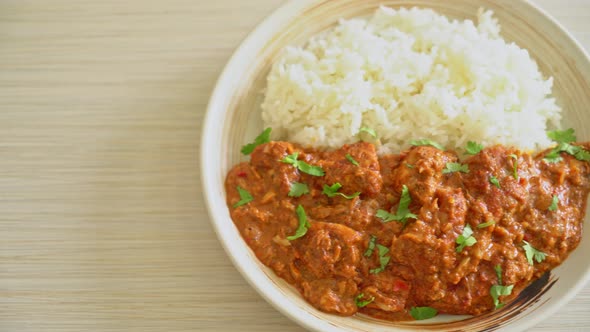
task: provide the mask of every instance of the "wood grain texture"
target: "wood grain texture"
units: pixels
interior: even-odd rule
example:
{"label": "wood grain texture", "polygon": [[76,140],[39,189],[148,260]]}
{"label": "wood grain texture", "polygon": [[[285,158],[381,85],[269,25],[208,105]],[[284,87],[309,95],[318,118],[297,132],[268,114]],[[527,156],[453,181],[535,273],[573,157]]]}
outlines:
{"label": "wood grain texture", "polygon": [[[251,29],[284,1],[280,0],[171,0],[167,1],[0,0],[0,233],[0,331],[303,331],[260,298],[233,267],[220,246],[209,223],[200,187],[198,154],[201,124],[210,92],[219,73],[232,52]],[[570,30],[586,48],[590,50],[590,1],[538,0],[539,4]],[[567,306],[533,331],[586,330],[590,324],[590,284]]]}

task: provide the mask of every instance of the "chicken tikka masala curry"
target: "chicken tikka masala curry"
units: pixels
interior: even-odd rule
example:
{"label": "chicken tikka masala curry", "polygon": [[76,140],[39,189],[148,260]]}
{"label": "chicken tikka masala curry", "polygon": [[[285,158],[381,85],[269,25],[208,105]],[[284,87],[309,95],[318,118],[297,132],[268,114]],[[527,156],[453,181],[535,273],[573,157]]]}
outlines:
{"label": "chicken tikka masala curry", "polygon": [[392,321],[430,318],[439,313],[477,315],[500,308],[546,272],[560,264],[579,243],[590,185],[589,144],[562,142],[555,148],[532,155],[513,148],[498,145],[485,148],[471,142],[463,159],[454,151],[445,151],[435,143],[427,140],[414,141],[412,148],[399,154],[378,156],[374,144],[360,142],[332,151],[320,151],[285,142],[261,142],[244,148],[252,160],[237,165],[228,173],[225,184],[228,206],[233,220],[243,238],[261,262],[295,287],[310,304],[322,311],[347,316],[358,312]]}

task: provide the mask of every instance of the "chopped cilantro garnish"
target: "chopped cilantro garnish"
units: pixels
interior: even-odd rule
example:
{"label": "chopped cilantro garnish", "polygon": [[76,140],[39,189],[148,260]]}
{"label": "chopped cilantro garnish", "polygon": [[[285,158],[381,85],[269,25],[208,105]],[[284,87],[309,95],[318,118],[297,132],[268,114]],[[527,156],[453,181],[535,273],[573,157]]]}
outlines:
{"label": "chopped cilantro garnish", "polygon": [[359,132],[364,132],[375,138],[377,138],[377,134],[375,130],[371,128],[367,127],[364,127],[360,128]]}
{"label": "chopped cilantro garnish", "polygon": [[298,205],[296,209],[296,213],[298,217],[299,223],[297,230],[296,230],[294,235],[286,237],[287,240],[291,241],[299,238],[303,236],[307,233],[308,229],[311,225],[307,219],[304,208],[300,205]]}
{"label": "chopped cilantro garnish", "polygon": [[338,192],[338,190],[343,186],[339,183],[335,183],[331,186],[329,186],[324,184],[323,187],[323,192],[326,196],[331,197],[335,197],[333,196],[339,195],[347,199],[352,199],[360,195],[360,192],[355,192],[355,193],[351,195],[347,195],[343,193]]}
{"label": "chopped cilantro garnish", "polygon": [[432,318],[436,316],[438,312],[436,309],[429,307],[412,307],[410,311],[411,316],[416,320],[423,320]]}
{"label": "chopped cilantro garnish", "polygon": [[560,143],[568,143],[575,142],[577,139],[573,128],[569,128],[569,129],[562,131],[557,130],[555,131],[548,131],[547,134],[548,138],[549,138],[553,141]]}
{"label": "chopped cilantro garnish", "polygon": [[408,189],[406,185],[403,185],[400,200],[396,214],[397,217],[403,221],[404,221],[409,218],[413,218],[414,220],[417,216],[416,215],[411,213],[409,209],[409,205],[411,202],[411,197]]}
{"label": "chopped cilantro garnish", "polygon": [[554,149],[545,155],[544,160],[545,160],[550,163],[555,163],[560,162],[564,159],[560,156],[560,152],[558,149]]}
{"label": "chopped cilantro garnish", "polygon": [[494,300],[495,309],[499,309],[505,305],[499,301],[499,296],[507,296],[512,293],[513,285],[505,286],[502,285],[502,269],[500,265],[496,265],[494,268],[498,279],[498,284],[491,286],[490,290],[490,294]]}
{"label": "chopped cilantro garnish", "polygon": [[411,169],[413,169],[415,166],[411,164],[405,163],[405,166]]}
{"label": "chopped cilantro garnish", "polygon": [[377,217],[383,220],[384,223],[396,220],[396,215],[388,212],[388,211],[381,209],[379,209],[376,214],[376,218]]}
{"label": "chopped cilantro garnish", "polygon": [[402,192],[396,214],[392,214],[384,210],[378,210],[376,216],[381,219],[385,222],[389,222],[394,220],[400,222],[405,225],[405,224],[409,218],[415,219],[418,217],[414,214],[409,211],[409,205],[411,202],[411,197],[408,189],[406,185],[402,185]]}
{"label": "chopped cilantro garnish", "polygon": [[301,160],[297,160],[298,156],[298,152],[292,154],[285,157],[281,162],[293,165],[302,172],[314,176],[324,176],[325,174],[324,170],[320,167],[311,165]]}
{"label": "chopped cilantro garnish", "polygon": [[386,256],[389,252],[389,248],[379,244],[375,245],[377,246],[379,256],[380,266],[379,268],[371,269],[369,272],[372,274],[376,274],[381,272],[384,271],[390,259],[390,256]]}
{"label": "chopped cilantro garnish", "polygon": [[538,250],[531,245],[526,241],[522,241],[524,242],[523,249],[524,247],[526,257],[528,262],[531,266],[534,264],[533,259],[537,261],[537,263],[541,263],[546,257],[546,254]]}
{"label": "chopped cilantro garnish", "polygon": [[586,150],[579,146],[575,146],[570,144],[576,140],[576,137],[572,128],[564,131],[551,131],[547,132],[547,136],[554,141],[558,143],[558,146],[554,148],[548,153],[546,155],[544,159],[548,162],[553,163],[559,162],[563,159],[560,155],[561,152],[565,152],[573,156],[577,159],[581,161],[590,161],[590,152]]}
{"label": "chopped cilantro garnish", "polygon": [[466,148],[466,152],[464,153],[471,155],[475,155],[479,153],[483,148],[483,145],[477,143],[472,141],[468,141]]}
{"label": "chopped cilantro garnish", "polygon": [[580,150],[575,153],[574,156],[577,160],[584,161],[590,161],[590,152],[581,148],[580,149]]}
{"label": "chopped cilantro garnish", "polygon": [[429,139],[421,139],[417,140],[413,140],[409,143],[412,145],[415,146],[432,146],[440,150],[445,151],[444,146]]}
{"label": "chopped cilantro garnish", "polygon": [[498,282],[498,285],[502,285],[502,270],[501,265],[497,265],[494,267],[494,271],[495,270]]}
{"label": "chopped cilantro garnish", "polygon": [[324,176],[325,174],[324,170],[321,167],[317,166],[313,166],[303,161],[298,161],[298,165],[297,168],[304,173],[314,176]]}
{"label": "chopped cilantro garnish", "polygon": [[559,143],[558,148],[560,151],[561,152],[565,152],[575,157],[580,151],[583,151],[581,147],[568,144],[569,143]]}
{"label": "chopped cilantro garnish", "polygon": [[350,154],[346,154],[345,157],[346,159],[354,165],[357,166],[359,166],[359,164]]}
{"label": "chopped cilantro garnish", "polygon": [[371,235],[368,245],[368,247],[364,254],[365,257],[369,257],[373,254],[377,238],[375,236]]}
{"label": "chopped cilantro garnish", "polygon": [[519,179],[518,170],[518,158],[515,154],[511,154],[508,156],[514,160],[513,165],[513,177],[517,180]]}
{"label": "chopped cilantro garnish", "polygon": [[361,293],[355,298],[355,302],[357,306],[357,307],[361,308],[364,307],[369,304],[375,300],[376,299],[372,296],[367,300],[361,300],[365,297],[363,293]]}
{"label": "chopped cilantro garnish", "polygon": [[499,181],[495,176],[491,175],[489,178],[489,182],[498,188],[501,188]]}
{"label": "chopped cilantro garnish", "polygon": [[263,132],[256,137],[253,143],[247,144],[242,147],[241,151],[244,155],[248,155],[251,154],[256,147],[262,144],[270,142],[270,136],[272,129],[270,128],[266,128]]}
{"label": "chopped cilantro garnish", "polygon": [[484,228],[491,226],[495,224],[495,221],[494,220],[490,220],[488,221],[477,225],[478,230],[479,229]]}
{"label": "chopped cilantro garnish", "polygon": [[469,170],[468,165],[464,165],[459,163],[453,163],[455,162],[451,163],[446,163],[446,165],[445,169],[443,169],[442,173],[445,174],[456,172],[470,173],[469,172]]}
{"label": "chopped cilantro garnish", "polygon": [[239,194],[240,198],[240,201],[239,201],[233,205],[234,208],[247,204],[252,201],[253,201],[253,197],[248,191],[244,189],[239,186],[237,186],[237,190]]}
{"label": "chopped cilantro garnish", "polygon": [[288,194],[289,197],[299,197],[305,194],[309,193],[309,189],[307,185],[304,183],[292,182],[290,190]]}
{"label": "chopped cilantro garnish", "polygon": [[461,235],[460,234],[456,240],[457,247],[456,248],[456,252],[458,253],[462,251],[466,246],[472,246],[478,241],[471,235],[473,235],[473,231],[470,226],[469,224],[466,224]]}
{"label": "chopped cilantro garnish", "polygon": [[290,164],[297,167],[298,161],[297,159],[299,154],[297,152],[290,155],[287,155],[281,162],[285,163]]}
{"label": "chopped cilantro garnish", "polygon": [[552,201],[548,209],[550,211],[556,211],[558,207],[558,205],[559,199],[557,195],[555,195],[552,197]]}
{"label": "chopped cilantro garnish", "polygon": [[505,286],[499,285],[492,285],[490,289],[490,294],[492,297],[494,302],[495,308],[496,309],[502,308],[505,305],[499,301],[499,297],[502,296],[507,296],[511,294],[514,285]]}

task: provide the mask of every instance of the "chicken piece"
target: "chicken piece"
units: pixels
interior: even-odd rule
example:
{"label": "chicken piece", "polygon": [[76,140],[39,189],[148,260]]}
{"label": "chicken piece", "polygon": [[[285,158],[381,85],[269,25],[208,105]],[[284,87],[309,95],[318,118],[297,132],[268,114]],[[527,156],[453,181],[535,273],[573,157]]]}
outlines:
{"label": "chicken piece", "polygon": [[307,232],[306,236],[292,242],[292,245],[296,253],[297,260],[297,264],[305,277],[311,279],[320,279],[334,276],[353,279],[357,277],[358,273],[356,267],[360,262],[362,255],[360,251],[362,238],[362,234],[344,225],[333,223],[313,222]]}
{"label": "chicken piece", "polygon": [[380,193],[382,186],[382,179],[379,172],[380,167],[374,145],[364,142],[351,145],[346,145],[340,149],[325,153],[320,163],[326,173],[323,182],[328,185],[336,183],[340,183],[342,186],[341,192],[349,195],[358,192],[367,197],[373,197]]}

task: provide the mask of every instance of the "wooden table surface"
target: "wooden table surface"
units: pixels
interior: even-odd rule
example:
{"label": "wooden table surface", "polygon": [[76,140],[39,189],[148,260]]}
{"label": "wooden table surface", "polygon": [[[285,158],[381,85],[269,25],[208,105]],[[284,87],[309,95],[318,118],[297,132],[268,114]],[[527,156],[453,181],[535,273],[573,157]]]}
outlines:
{"label": "wooden table surface", "polygon": [[[281,0],[101,0],[0,0],[0,331],[303,331],[273,308],[250,287],[231,264],[215,236],[204,205],[199,176],[199,147],[201,124],[211,90],[219,74],[234,49],[254,26],[285,1]],[[554,16],[590,50],[590,1],[538,0],[538,4]],[[571,302],[533,331],[590,330],[590,284]]]}

